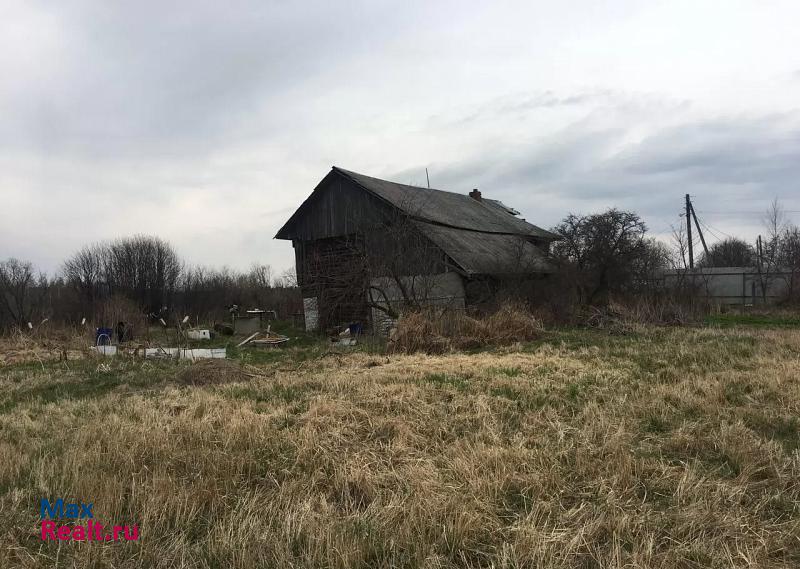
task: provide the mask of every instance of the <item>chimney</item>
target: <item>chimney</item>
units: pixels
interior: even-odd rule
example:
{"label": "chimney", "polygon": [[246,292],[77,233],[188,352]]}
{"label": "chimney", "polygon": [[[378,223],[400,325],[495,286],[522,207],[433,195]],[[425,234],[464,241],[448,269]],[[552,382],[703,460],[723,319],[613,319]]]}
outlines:
{"label": "chimney", "polygon": [[481,192],[476,188],[475,187],[468,195],[474,199],[478,201],[481,201]]}

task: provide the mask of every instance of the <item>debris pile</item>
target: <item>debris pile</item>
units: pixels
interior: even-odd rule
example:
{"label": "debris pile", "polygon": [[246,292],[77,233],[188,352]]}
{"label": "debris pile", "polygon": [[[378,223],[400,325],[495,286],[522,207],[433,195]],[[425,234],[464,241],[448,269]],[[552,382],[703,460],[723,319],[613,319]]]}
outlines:
{"label": "debris pile", "polygon": [[237,348],[247,345],[252,346],[272,346],[282,344],[288,342],[291,338],[271,331],[271,326],[268,326],[266,332],[258,331],[253,333],[237,345]]}
{"label": "debris pile", "polygon": [[[228,356],[226,348],[172,348],[156,347],[154,348],[144,348],[144,356],[148,358],[174,358],[195,360],[202,359],[224,359]],[[135,350],[134,355],[138,354],[139,350]]]}

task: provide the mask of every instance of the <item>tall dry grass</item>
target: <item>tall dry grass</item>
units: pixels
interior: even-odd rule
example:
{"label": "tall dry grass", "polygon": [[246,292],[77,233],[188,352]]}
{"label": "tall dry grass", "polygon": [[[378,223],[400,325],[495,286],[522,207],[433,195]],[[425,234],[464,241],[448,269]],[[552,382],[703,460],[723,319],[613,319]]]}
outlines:
{"label": "tall dry grass", "polygon": [[40,325],[31,330],[12,330],[0,336],[0,366],[34,361],[46,362],[77,359],[85,356],[92,340],[85,329]]}
{"label": "tall dry grass", "polygon": [[[800,565],[800,460],[797,417],[800,412],[800,331],[650,329],[624,337],[582,330],[553,333],[540,345],[473,354],[379,356],[357,354],[257,365],[264,377],[241,377],[202,386],[184,386],[176,377],[186,366],[122,359],[65,369],[10,365],[0,372],[0,567],[210,568],[215,567],[543,567],[662,568],[691,567],[792,568]],[[92,501],[99,522],[139,524],[140,543],[45,544],[38,539],[37,506],[41,497]]]}
{"label": "tall dry grass", "polygon": [[406,313],[400,317],[388,345],[390,352],[412,353],[419,352],[438,354],[451,350],[472,349],[481,347],[502,346],[533,340],[539,337],[543,329],[541,322],[533,316],[527,307],[515,304],[506,303],[493,313],[483,317],[475,317],[468,315],[463,311],[448,310],[444,311],[426,310]]}

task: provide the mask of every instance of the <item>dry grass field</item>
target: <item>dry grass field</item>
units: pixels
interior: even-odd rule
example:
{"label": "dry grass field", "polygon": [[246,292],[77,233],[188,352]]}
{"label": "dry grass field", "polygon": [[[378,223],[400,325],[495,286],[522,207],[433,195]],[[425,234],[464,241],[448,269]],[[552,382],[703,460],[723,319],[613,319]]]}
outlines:
{"label": "dry grass field", "polygon": [[[624,334],[582,330],[551,331],[535,342],[483,352],[434,355],[333,354],[314,346],[270,352],[240,351],[229,363],[190,365],[126,358],[67,361],[17,358],[0,366],[0,567],[228,568],[275,567],[555,567],[564,568],[799,567],[800,552],[800,331],[795,328],[644,328]],[[102,523],[138,524],[139,542],[43,542],[39,534],[40,498],[94,502],[94,515]]]}

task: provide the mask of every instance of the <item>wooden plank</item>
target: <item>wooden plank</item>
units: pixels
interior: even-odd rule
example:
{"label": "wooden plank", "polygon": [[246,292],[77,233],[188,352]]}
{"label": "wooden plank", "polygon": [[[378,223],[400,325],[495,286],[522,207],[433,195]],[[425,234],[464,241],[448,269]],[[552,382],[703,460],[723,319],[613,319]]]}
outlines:
{"label": "wooden plank", "polygon": [[257,331],[247,338],[235,346],[238,348],[243,346],[252,340],[262,332],[258,331]]}

